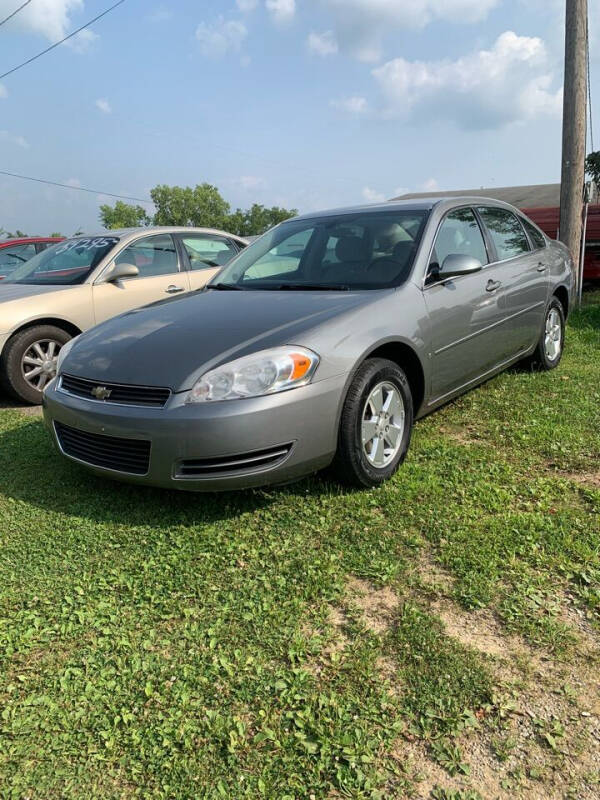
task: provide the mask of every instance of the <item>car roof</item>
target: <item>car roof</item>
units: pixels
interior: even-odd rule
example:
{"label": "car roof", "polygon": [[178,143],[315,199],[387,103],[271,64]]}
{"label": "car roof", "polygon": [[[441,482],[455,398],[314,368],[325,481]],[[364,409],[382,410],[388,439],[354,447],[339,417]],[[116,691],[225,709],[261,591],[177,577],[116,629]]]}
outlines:
{"label": "car roof", "polygon": [[122,238],[140,234],[144,235],[164,233],[197,233],[222,235],[242,241],[245,241],[244,237],[221,230],[212,228],[181,226],[151,226],[149,227],[139,227],[104,230],[97,232],[92,232],[78,235],[70,238],[80,238],[85,239],[95,237],[117,237]]}
{"label": "car roof", "polygon": [[16,237],[14,238],[4,239],[0,240],[0,247],[12,246],[18,244],[23,244],[41,242],[61,242],[66,237]]}
{"label": "car roof", "polygon": [[507,203],[495,199],[479,196],[463,195],[465,196],[446,196],[399,200],[392,200],[374,204],[366,204],[348,207],[344,207],[307,213],[294,218],[293,220],[315,219],[346,214],[389,212],[396,209],[410,211],[431,211],[435,206],[444,205],[448,207],[474,204],[481,205],[491,205],[509,208],[514,208]]}

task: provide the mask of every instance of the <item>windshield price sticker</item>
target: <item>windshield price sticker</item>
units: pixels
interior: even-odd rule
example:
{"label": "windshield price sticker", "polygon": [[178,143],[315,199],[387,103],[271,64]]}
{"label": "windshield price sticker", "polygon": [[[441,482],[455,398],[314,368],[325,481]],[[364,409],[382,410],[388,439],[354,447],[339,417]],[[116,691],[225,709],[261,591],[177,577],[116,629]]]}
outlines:
{"label": "windshield price sticker", "polygon": [[119,239],[115,237],[97,237],[95,238],[69,240],[57,248],[56,254],[60,254],[75,248],[82,250],[91,250],[115,246],[119,241]]}

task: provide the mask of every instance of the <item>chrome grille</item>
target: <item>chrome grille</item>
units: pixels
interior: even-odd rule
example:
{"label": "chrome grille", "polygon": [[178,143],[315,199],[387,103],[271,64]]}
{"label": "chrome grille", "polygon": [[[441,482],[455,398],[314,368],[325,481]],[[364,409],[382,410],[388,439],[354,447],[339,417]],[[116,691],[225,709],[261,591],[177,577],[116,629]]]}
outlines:
{"label": "chrome grille", "polygon": [[[60,389],[72,395],[99,402],[138,406],[155,407],[164,407],[170,397],[171,389],[162,387],[141,386],[94,381],[65,374],[60,377]],[[97,396],[93,393],[99,390],[106,390]]]}

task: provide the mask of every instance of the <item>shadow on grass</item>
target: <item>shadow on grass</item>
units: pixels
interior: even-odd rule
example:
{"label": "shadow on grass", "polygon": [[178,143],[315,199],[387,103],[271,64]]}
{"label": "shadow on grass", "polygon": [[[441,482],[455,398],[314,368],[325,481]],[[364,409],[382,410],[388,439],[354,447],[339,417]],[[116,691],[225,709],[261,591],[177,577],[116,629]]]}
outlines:
{"label": "shadow on grass", "polygon": [[198,493],[137,486],[97,477],[60,456],[56,451],[41,421],[35,420],[0,433],[0,492],[14,499],[38,506],[43,509],[92,520],[97,523],[114,523],[132,526],[149,525],[156,527],[169,527],[175,524],[186,526],[200,522],[209,523],[225,520],[268,506],[283,495],[327,494],[334,488],[319,478],[307,478],[292,485],[265,490],[248,490],[218,493]]}

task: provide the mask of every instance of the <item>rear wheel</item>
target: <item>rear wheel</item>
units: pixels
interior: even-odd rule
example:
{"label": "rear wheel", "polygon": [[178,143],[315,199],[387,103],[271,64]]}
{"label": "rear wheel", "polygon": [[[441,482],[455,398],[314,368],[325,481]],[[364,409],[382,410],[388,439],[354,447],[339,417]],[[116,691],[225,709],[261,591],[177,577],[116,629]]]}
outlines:
{"label": "rear wheel", "polygon": [[565,335],[565,320],[563,307],[558,298],[553,297],[546,311],[543,328],[535,351],[530,360],[531,364],[538,369],[548,371],[557,367],[561,360],[563,352]]}
{"label": "rear wheel", "polygon": [[41,325],[26,329],[16,334],[7,342],[3,352],[0,367],[0,380],[4,389],[22,402],[32,404],[40,404],[42,400],[42,391],[47,384],[56,374],[56,366],[58,355],[62,346],[72,338],[70,334],[58,327],[47,325]]}
{"label": "rear wheel", "polygon": [[360,487],[371,487],[378,486],[394,474],[404,459],[409,446],[413,421],[413,408],[412,397],[406,375],[398,365],[386,359],[373,358],[365,361],[358,370],[348,390],[341,416],[337,451],[333,466],[337,475],[343,482]]}

